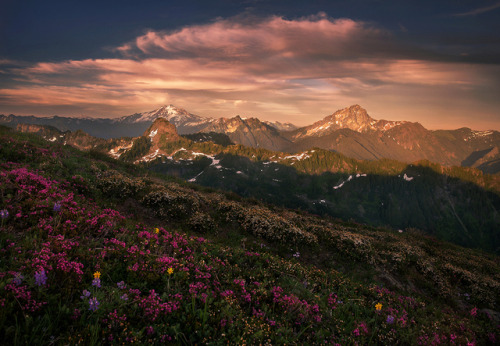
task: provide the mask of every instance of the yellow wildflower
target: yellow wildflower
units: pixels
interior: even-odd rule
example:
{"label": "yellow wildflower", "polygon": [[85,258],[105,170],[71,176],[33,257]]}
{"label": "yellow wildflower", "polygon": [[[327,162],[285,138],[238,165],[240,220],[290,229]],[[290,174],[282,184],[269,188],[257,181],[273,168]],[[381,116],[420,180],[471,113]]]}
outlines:
{"label": "yellow wildflower", "polygon": [[159,228],[155,228],[154,232],[157,234],[159,233]]}
{"label": "yellow wildflower", "polygon": [[93,275],[95,279],[100,278],[101,274],[99,271],[96,271]]}
{"label": "yellow wildflower", "polygon": [[382,309],[382,304],[381,303],[377,303],[375,306],[376,310],[379,311]]}
{"label": "yellow wildflower", "polygon": [[169,275],[173,274],[174,271],[173,268],[169,267],[171,268],[168,268],[167,272]]}

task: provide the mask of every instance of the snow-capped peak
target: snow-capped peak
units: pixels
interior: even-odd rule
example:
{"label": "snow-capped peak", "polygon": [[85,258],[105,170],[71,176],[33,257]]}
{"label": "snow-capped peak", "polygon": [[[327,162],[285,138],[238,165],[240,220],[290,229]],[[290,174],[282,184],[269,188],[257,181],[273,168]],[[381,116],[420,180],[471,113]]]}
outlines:
{"label": "snow-capped peak", "polygon": [[192,114],[181,108],[178,108],[170,104],[171,105],[166,105],[152,111],[141,113],[139,118],[134,121],[137,122],[151,122],[155,120],[160,117],[164,118],[176,125],[183,123],[194,118],[198,119],[204,119],[200,117]]}
{"label": "snow-capped peak", "polygon": [[154,110],[146,112],[133,114],[116,120],[117,122],[130,123],[153,123],[156,119],[161,118],[166,119],[176,127],[181,134],[198,132],[209,124],[215,119],[203,117],[190,113],[184,109],[175,106],[171,104],[162,106]]}

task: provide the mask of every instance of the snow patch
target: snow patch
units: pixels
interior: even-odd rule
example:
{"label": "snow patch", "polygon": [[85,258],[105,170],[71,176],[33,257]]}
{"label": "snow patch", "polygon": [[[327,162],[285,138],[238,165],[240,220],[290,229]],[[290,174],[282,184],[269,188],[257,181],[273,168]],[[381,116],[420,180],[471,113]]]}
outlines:
{"label": "snow patch", "polygon": [[195,156],[204,156],[208,157],[210,156],[204,153],[192,152],[191,154]]}
{"label": "snow patch", "polygon": [[407,176],[406,172],[403,177],[404,180],[408,181],[412,181],[414,178],[415,177],[411,177]]}
{"label": "snow patch", "polygon": [[289,159],[301,160],[306,159],[312,157],[306,152],[305,152],[298,155],[293,155],[287,156],[283,158],[284,160]]}
{"label": "snow patch", "polygon": [[485,137],[490,135],[494,132],[492,131],[472,131],[472,133],[469,137],[465,138],[464,137],[464,141],[468,141],[473,139],[476,138],[481,137]]}
{"label": "snow patch", "polygon": [[[338,185],[334,186],[333,189],[338,189],[344,186],[345,183],[350,181],[353,180],[353,175],[348,175],[350,176],[346,179],[348,180],[343,181]],[[366,177],[368,175],[364,174],[356,174],[356,178],[362,177]]]}
{"label": "snow patch", "polygon": [[202,171],[194,177],[188,180],[188,182],[196,182],[196,180],[200,175],[204,173],[204,171]]}
{"label": "snow patch", "polygon": [[333,187],[333,189],[336,189],[334,190],[341,188],[345,183],[346,182],[342,182],[342,183],[338,185]]}
{"label": "snow patch", "polygon": [[109,152],[109,154],[113,157],[117,159],[118,158],[121,156],[121,153],[118,153],[114,150],[116,149],[111,149]]}
{"label": "snow patch", "polygon": [[[317,133],[319,132],[323,132],[330,128],[332,125],[332,123],[329,123],[322,125],[308,130],[305,135],[306,136],[312,135]],[[338,124],[338,121],[335,122]]]}
{"label": "snow patch", "polygon": [[156,158],[159,152],[159,149],[156,149],[154,153],[144,156],[140,161],[148,162],[154,160],[152,159]]}
{"label": "snow patch", "polygon": [[151,131],[149,135],[150,138],[154,138],[156,135],[158,131],[158,129],[154,129],[156,130]]}

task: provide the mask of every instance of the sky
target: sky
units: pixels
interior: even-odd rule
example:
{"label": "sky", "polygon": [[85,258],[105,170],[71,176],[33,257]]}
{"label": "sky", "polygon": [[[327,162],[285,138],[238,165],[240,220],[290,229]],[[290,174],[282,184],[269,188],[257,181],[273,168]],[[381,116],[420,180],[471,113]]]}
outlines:
{"label": "sky", "polygon": [[279,0],[87,1],[41,1],[3,0],[0,6],[0,114],[52,116],[116,117],[152,110],[166,104],[172,104],[197,115],[212,117],[231,117],[236,115],[306,125],[353,104],[360,104],[375,119],[418,121],[429,129],[469,127],[477,130],[500,129],[500,0],[407,0]]}

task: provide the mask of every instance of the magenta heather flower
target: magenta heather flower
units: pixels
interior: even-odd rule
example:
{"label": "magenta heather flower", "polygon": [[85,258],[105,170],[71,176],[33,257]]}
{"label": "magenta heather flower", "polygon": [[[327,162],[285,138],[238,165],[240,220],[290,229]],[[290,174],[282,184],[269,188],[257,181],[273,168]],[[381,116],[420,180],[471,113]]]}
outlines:
{"label": "magenta heather flower", "polygon": [[359,323],[358,322],[357,328],[353,330],[353,334],[356,336],[360,336],[362,334],[366,335],[368,334],[368,330],[366,324],[363,322]]}
{"label": "magenta heather flower", "polygon": [[100,303],[98,301],[95,297],[89,300],[89,310],[94,311],[96,311],[98,308]]}
{"label": "magenta heather flower", "polygon": [[477,315],[477,311],[478,311],[477,307],[474,307],[474,308],[470,310],[470,315],[474,317]]}
{"label": "magenta heather flower", "polygon": [[337,302],[337,298],[338,298],[336,294],[335,293],[331,293],[328,298],[328,306],[333,309],[336,309]]}
{"label": "magenta heather flower", "polygon": [[79,309],[74,309],[74,310],[73,314],[71,318],[74,320],[77,320],[81,315],[81,313]]}
{"label": "magenta heather flower", "polygon": [[257,309],[253,308],[253,310],[252,314],[258,318],[263,318],[265,316],[265,312],[264,312],[259,309]]}
{"label": "magenta heather flower", "polygon": [[46,275],[45,270],[42,269],[40,272],[36,272],[35,275],[35,283],[39,286],[45,285],[47,280],[47,276]]}

